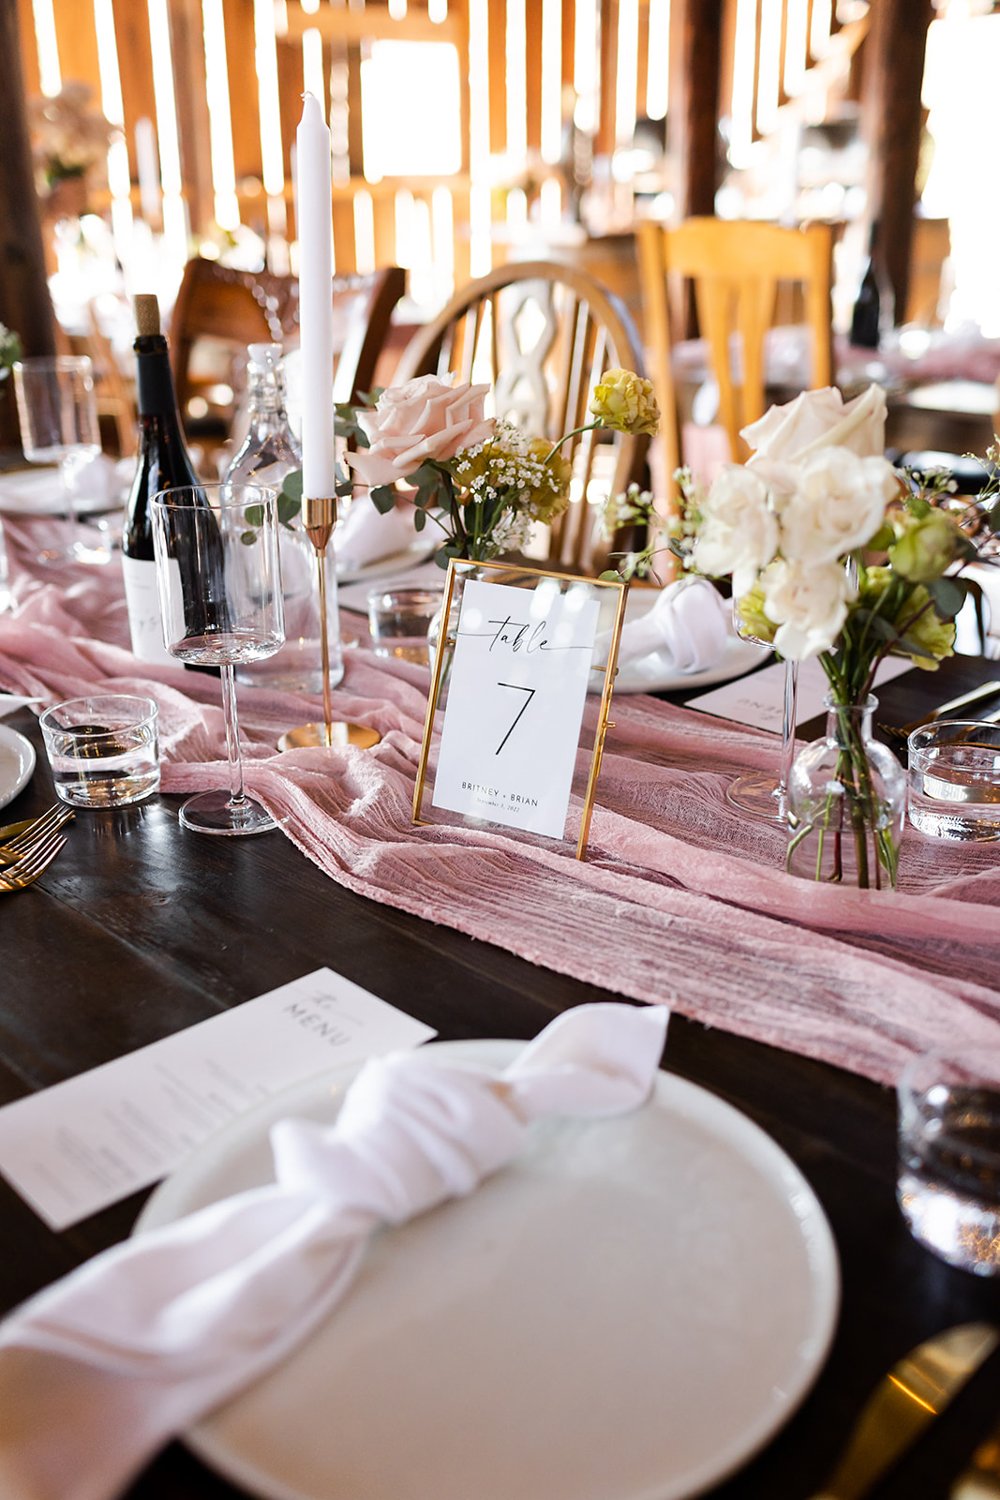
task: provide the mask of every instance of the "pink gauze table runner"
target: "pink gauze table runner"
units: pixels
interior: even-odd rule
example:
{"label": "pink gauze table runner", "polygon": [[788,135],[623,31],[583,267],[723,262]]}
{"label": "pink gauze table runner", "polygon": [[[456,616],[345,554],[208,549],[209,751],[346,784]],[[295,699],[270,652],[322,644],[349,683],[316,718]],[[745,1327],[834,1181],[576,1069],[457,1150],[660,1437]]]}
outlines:
{"label": "pink gauze table runner", "polygon": [[[740,770],[775,769],[777,738],[641,696],[616,699],[598,791],[588,860],[579,864],[562,847],[523,842],[505,830],[412,826],[411,808],[429,678],[424,668],[378,660],[362,648],[348,653],[345,680],[335,694],[337,715],[377,727],[384,737],[375,750],[274,750],[283,729],[317,717],[316,700],[241,687],[240,704],[249,788],[284,824],[284,831],[329,877],[359,894],[487,941],[541,965],[638,1000],[665,1003],[690,1018],[892,1083],[910,1053],[938,1044],[1000,1045],[1000,845],[955,845],[906,831],[898,893],[816,887],[783,873],[784,833],[744,818],[725,802],[725,787]],[[176,666],[150,667],[130,655],[119,565],[34,576],[26,563],[35,526],[7,523],[17,610],[0,617],[0,688],[57,700],[95,689],[150,692],[161,706],[162,793],[177,794],[228,784],[218,681]]]}

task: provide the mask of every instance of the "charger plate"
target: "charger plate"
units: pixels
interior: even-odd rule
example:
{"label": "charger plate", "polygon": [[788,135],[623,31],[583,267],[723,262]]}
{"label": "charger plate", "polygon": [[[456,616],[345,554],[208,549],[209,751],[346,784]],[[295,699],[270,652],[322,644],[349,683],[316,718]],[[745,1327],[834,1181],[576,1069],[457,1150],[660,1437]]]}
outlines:
{"label": "charger plate", "polygon": [[[281,1366],[185,1435],[188,1445],[210,1466],[264,1500],[642,1500],[679,1500],[699,1493],[743,1464],[791,1416],[823,1364],[838,1312],[839,1280],[833,1239],[820,1206],[802,1175],[775,1143],[748,1119],[701,1088],[661,1072],[649,1105],[627,1116],[596,1121],[568,1120],[537,1125],[526,1153],[468,1197],[375,1236],[357,1278],[326,1324]],[[228,1127],[155,1192],[135,1228],[139,1233],[271,1177],[267,1128],[289,1114],[330,1121],[350,1073],[289,1090]],[[504,1065],[523,1043],[430,1043],[442,1059]]]}
{"label": "charger plate", "polygon": [[6,806],[26,786],[34,771],[36,760],[34,747],[23,735],[6,725],[0,724],[0,808]]}

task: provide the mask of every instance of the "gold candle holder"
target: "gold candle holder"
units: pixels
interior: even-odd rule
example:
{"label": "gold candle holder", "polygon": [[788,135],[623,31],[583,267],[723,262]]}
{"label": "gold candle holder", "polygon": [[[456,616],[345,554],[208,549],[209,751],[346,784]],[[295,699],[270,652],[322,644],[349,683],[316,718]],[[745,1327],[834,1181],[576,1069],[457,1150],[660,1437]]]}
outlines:
{"label": "gold candle holder", "polygon": [[367,726],[345,721],[334,721],[330,680],[327,581],[326,577],[327,549],[336,522],[337,510],[336,497],[311,498],[303,496],[302,505],[303,526],[315,551],[318,573],[322,687],[323,697],[323,724],[309,723],[287,731],[279,740],[278,748],[282,750],[306,747],[330,747],[349,744],[359,748],[370,748],[381,740],[380,732]]}

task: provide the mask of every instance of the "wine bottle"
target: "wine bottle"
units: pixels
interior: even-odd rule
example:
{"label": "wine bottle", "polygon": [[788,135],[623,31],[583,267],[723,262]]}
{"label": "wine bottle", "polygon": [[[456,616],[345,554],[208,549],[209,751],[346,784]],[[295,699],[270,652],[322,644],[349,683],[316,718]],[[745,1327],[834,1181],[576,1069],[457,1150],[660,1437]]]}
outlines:
{"label": "wine bottle", "polygon": [[198,486],[199,480],[183,440],[166,340],[161,331],[158,303],[154,295],[137,295],[134,300],[137,335],[135,343],[140,452],[128,502],[122,542],[123,570],[132,648],[138,658],[152,662],[175,662],[163,643],[156,576],[150,507],[151,498],[160,490],[182,486]]}
{"label": "wine bottle", "polygon": [[879,222],[872,223],[869,243],[868,258],[852,313],[850,342],[853,346],[878,350],[883,332],[893,324],[894,302],[892,288],[882,270],[878,252]]}

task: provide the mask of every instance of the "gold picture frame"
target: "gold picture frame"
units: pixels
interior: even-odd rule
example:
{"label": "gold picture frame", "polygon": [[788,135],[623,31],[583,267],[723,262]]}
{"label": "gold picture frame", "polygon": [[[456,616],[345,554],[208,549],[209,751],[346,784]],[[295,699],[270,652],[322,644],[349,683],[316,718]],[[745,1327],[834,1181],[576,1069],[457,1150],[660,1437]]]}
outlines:
{"label": "gold picture frame", "polygon": [[[502,562],[474,562],[453,558],[448,566],[423,737],[413,800],[413,823],[491,827],[501,825],[527,841],[575,843],[575,858],[585,858],[606,734],[612,726],[609,715],[627,596],[627,584]],[[588,693],[601,696],[595,714],[582,707],[575,760],[562,836],[533,832],[495,817],[474,815],[436,806],[433,800],[437,769],[435,754],[450,703],[450,678],[457,637],[448,622],[460,620],[465,588],[469,582],[503,584],[534,592],[545,588],[540,602],[572,594],[577,602],[593,599],[598,604],[597,625],[589,666]],[[575,824],[577,805],[580,809],[578,828]]]}

